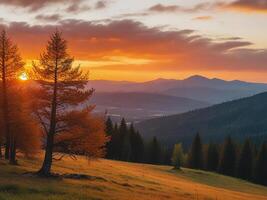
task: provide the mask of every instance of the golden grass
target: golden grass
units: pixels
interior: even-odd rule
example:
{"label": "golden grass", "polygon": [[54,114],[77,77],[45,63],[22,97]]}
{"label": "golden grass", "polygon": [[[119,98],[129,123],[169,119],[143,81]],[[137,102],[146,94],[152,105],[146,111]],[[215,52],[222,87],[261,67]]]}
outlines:
{"label": "golden grass", "polygon": [[267,200],[267,187],[260,186],[237,179],[202,171],[186,169],[175,171],[169,166],[160,166],[141,164],[137,164],[107,160],[89,161],[81,157],[76,161],[66,159],[54,163],[53,171],[59,173],[79,173],[94,176],[95,180],[51,179],[46,179],[34,177],[26,177],[22,175],[24,172],[35,171],[39,168],[41,163],[39,159],[33,160],[20,159],[20,166],[9,166],[4,161],[0,161],[0,200],[86,200],[90,199],[95,200],[156,200],[173,199],[218,200]]}

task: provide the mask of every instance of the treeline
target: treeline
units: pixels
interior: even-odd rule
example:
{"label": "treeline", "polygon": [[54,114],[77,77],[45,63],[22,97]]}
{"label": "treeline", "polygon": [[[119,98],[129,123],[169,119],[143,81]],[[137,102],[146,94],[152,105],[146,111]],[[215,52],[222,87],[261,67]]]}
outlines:
{"label": "treeline", "polygon": [[267,185],[267,146],[266,142],[262,143],[260,147],[255,146],[250,139],[246,139],[243,144],[236,144],[229,135],[222,144],[216,144],[212,143],[203,145],[199,134],[197,134],[194,139],[188,153],[184,153],[183,149],[182,144],[176,144],[174,147],[172,156],[171,160],[174,167],[179,170],[181,166],[196,169],[198,169],[216,172],[225,175],[240,178],[249,181],[254,182],[258,184]]}
{"label": "treeline", "polygon": [[137,130],[136,131],[133,124],[127,125],[124,117],[119,124],[113,123],[109,116],[106,121],[106,133],[110,139],[106,146],[106,158],[111,159],[124,161],[131,162],[145,163],[156,164],[170,164],[171,151],[169,151],[160,144],[156,137],[155,137],[149,142],[144,141],[142,137]]}
{"label": "treeline", "polygon": [[[21,74],[25,74],[27,70],[17,48],[4,30],[0,34],[0,158],[8,159],[10,164],[17,164],[17,152],[30,156],[37,153],[43,148],[45,153],[42,166],[37,174],[41,176],[52,176],[51,169],[53,161],[62,159],[66,155],[73,157],[78,154],[82,154],[89,158],[102,157],[105,152],[104,148],[106,141],[104,118],[96,116],[91,114],[94,107],[88,104],[88,100],[93,94],[94,90],[86,88],[88,80],[88,73],[82,71],[79,66],[73,66],[74,58],[67,53],[67,42],[59,31],[55,31],[50,37],[45,49],[40,55],[36,62],[34,62],[28,75],[31,80],[30,82],[23,82],[20,78]],[[82,110],[80,105],[83,105]]]}
{"label": "treeline", "polygon": [[172,164],[176,170],[184,167],[215,172],[225,175],[239,178],[259,184],[267,185],[267,145],[265,142],[260,146],[254,145],[250,139],[246,139],[244,144],[235,143],[229,135],[222,144],[213,143],[203,144],[199,133],[196,135],[189,149],[185,151],[181,143],[176,144],[172,149],[169,149],[160,144],[156,137],[152,138],[151,141],[145,141],[136,129],[135,129],[133,124],[128,125],[123,118],[119,124],[115,123],[114,124],[109,116],[106,121],[106,132],[110,140],[106,145],[106,158],[111,159],[131,162],[168,165]]}

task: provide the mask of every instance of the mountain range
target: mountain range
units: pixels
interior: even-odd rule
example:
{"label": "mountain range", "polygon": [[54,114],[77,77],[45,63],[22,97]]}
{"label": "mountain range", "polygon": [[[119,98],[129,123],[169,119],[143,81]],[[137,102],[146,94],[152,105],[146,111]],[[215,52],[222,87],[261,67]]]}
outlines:
{"label": "mountain range", "polygon": [[211,79],[201,76],[195,75],[183,80],[167,79],[158,79],[141,83],[137,82],[117,81],[93,80],[88,83],[88,87],[92,87],[96,89],[97,92],[126,92],[147,93],[162,94],[166,95],[182,97],[205,102],[210,104],[214,104],[245,97],[256,94],[262,92],[267,91],[267,84],[261,83],[253,83],[235,80],[231,81],[227,81],[215,78]]}
{"label": "mountain range", "polygon": [[146,120],[136,124],[136,126],[142,135],[146,138],[151,138],[155,136],[168,145],[172,145],[178,142],[183,142],[185,146],[191,143],[194,136],[198,131],[205,142],[213,141],[214,142],[220,142],[228,135],[230,135],[238,140],[242,140],[246,138],[250,138],[257,142],[267,139],[267,91],[253,96],[227,102],[201,109],[181,114]]}

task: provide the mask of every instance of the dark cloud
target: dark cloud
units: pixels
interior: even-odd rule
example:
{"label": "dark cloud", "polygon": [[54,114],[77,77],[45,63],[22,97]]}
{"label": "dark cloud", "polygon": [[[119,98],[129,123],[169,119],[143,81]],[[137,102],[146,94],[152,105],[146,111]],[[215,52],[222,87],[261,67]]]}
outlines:
{"label": "dark cloud", "polygon": [[39,14],[41,15],[38,15],[34,18],[37,20],[41,21],[54,22],[59,21],[61,19],[61,15],[57,14],[49,15],[45,15]]}
{"label": "dark cloud", "polygon": [[163,31],[159,28],[150,28],[139,22],[130,20],[112,21],[105,23],[95,23],[87,21],[75,20],[64,20],[55,25],[30,25],[26,23],[13,22],[7,27],[7,31],[18,44],[24,56],[33,59],[37,58],[40,52],[44,47],[47,40],[50,34],[57,29],[64,31],[63,35],[69,42],[70,51],[74,55],[76,59],[91,60],[104,60],[113,57],[123,56],[132,58],[136,58],[152,60],[153,64],[140,66],[136,65],[120,67],[121,66],[109,66],[110,69],[123,70],[135,69],[142,70],[196,70],[259,70],[267,70],[267,49],[255,49],[249,48],[251,43],[237,38],[220,40],[215,40],[201,36],[190,30]]}

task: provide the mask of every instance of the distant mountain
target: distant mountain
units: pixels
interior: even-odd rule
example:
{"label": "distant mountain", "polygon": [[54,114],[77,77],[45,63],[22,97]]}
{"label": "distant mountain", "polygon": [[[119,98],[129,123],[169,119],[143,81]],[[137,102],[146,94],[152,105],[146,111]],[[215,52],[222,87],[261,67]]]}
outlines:
{"label": "distant mountain", "polygon": [[141,83],[122,81],[106,81],[96,80],[88,82],[88,87],[93,87],[99,92],[133,92],[154,93],[182,97],[208,102],[211,104],[214,104],[249,96],[253,95],[258,93],[267,91],[267,84],[259,83],[252,83],[235,80],[233,81],[227,81],[219,79],[208,79],[208,78],[196,75],[183,80],[167,79],[158,79],[151,81]]}
{"label": "distant mountain", "polygon": [[180,113],[192,110],[209,106],[210,104],[203,102],[181,97],[170,96],[166,95],[149,93],[135,92],[125,93],[127,92],[95,92],[95,93],[90,100],[90,103],[96,104],[96,112],[103,112],[107,111],[109,115],[111,115],[115,121],[124,117],[129,121],[138,121],[146,119],[174,114]]}
{"label": "distant mountain", "polygon": [[220,104],[205,108],[181,114],[152,119],[141,122],[135,125],[144,137],[149,138],[156,136],[162,141],[169,145],[179,142],[183,142],[186,146],[190,143],[194,135],[199,131],[202,137],[206,142],[211,141],[222,141],[226,135],[230,135],[238,139],[242,140],[247,137],[249,137],[256,141],[262,141],[263,139],[267,139],[267,92],[257,95]]}

